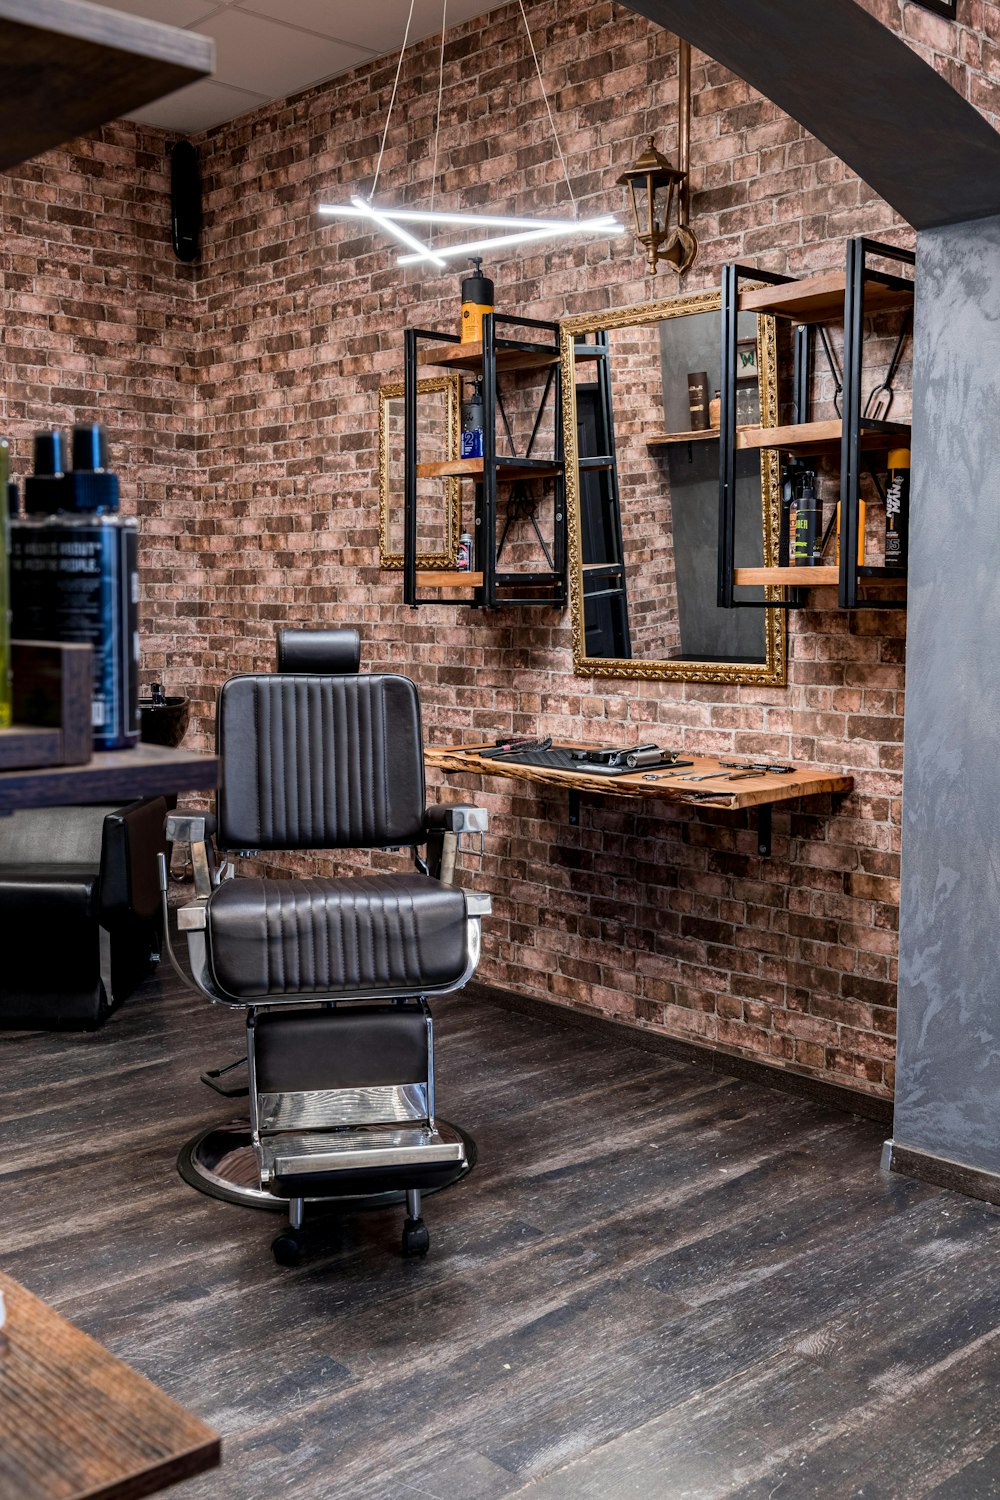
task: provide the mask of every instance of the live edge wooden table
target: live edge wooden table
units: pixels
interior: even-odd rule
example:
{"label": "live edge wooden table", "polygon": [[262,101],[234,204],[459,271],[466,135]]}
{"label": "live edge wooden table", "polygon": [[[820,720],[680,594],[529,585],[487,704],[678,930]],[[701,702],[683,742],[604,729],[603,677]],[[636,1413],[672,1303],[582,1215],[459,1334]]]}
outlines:
{"label": "live edge wooden table", "polygon": [[214,1431],[12,1279],[0,1272],[0,1285],[7,1307],[7,1327],[0,1332],[0,1500],[137,1500],[218,1465],[221,1442]]}
{"label": "live edge wooden table", "polygon": [[[591,773],[581,768],[570,771],[484,757],[475,747],[433,745],[425,748],[425,763],[442,770],[516,779],[564,788],[569,792],[569,823],[578,824],[581,792],[601,796],[662,800],[722,809],[756,809],[759,855],[771,854],[771,810],[776,803],[826,794],[848,794],[854,787],[853,777],[836,772],[799,767],[784,773],[764,773],[750,778],[734,780],[724,779],[736,773],[732,761],[750,761],[750,757],[727,756],[725,767],[719,757],[683,752],[683,760],[693,762],[676,770],[648,768],[613,777]],[[707,775],[718,772],[718,780],[686,780],[682,778]],[[565,744],[564,748],[592,748]]]}
{"label": "live edge wooden table", "polygon": [[129,750],[96,752],[86,764],[0,772],[0,815],[23,808],[118,802],[122,803],[143,797],[212,790],[218,785],[218,759],[214,755],[142,743]]}

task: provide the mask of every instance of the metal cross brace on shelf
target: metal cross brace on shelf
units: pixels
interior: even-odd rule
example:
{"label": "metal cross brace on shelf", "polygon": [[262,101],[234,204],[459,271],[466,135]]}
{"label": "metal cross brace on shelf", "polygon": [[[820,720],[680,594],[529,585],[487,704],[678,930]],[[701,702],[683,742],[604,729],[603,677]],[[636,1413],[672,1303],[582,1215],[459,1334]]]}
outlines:
{"label": "metal cross brace on shelf", "polygon": [[[504,525],[496,551],[496,561],[500,562],[511,526],[516,521],[526,519],[530,521],[548,566],[551,570],[555,571],[554,559],[538,525],[537,516],[538,500],[528,493],[525,482],[520,482],[514,486],[506,504]],[[548,370],[546,380],[537,407],[531,434],[524,455],[525,459],[530,457],[548,405],[556,371],[553,367]],[[503,400],[500,382],[497,378],[496,387],[496,401],[502,420],[511,456],[519,457]]]}

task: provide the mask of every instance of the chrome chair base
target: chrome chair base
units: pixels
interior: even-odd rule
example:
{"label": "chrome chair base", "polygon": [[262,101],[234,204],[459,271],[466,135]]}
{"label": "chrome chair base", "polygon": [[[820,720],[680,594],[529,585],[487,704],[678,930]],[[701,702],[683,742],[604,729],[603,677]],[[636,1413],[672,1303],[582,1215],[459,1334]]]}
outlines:
{"label": "chrome chair base", "polygon": [[[290,1200],[268,1191],[261,1185],[256,1154],[252,1144],[249,1122],[244,1119],[206,1127],[183,1146],[177,1160],[178,1173],[186,1183],[210,1197],[240,1206],[287,1214]],[[456,1159],[429,1169],[428,1186],[421,1186],[421,1195],[427,1196],[461,1181],[476,1165],[477,1151],[474,1139],[459,1127],[438,1118],[437,1132]],[[407,1201],[406,1189],[378,1192],[358,1193],[345,1184],[345,1192],[314,1197],[306,1196],[304,1201],[352,1210],[363,1210],[402,1205]]]}

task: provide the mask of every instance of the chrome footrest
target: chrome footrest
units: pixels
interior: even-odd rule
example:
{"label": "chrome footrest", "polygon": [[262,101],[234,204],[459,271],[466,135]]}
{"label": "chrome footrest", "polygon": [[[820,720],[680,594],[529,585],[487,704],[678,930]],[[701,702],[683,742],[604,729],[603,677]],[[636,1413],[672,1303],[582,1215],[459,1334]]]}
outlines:
{"label": "chrome footrest", "polygon": [[465,1159],[465,1145],[457,1131],[443,1122],[438,1128],[430,1129],[426,1125],[395,1128],[373,1127],[323,1132],[283,1133],[263,1138],[259,1148],[260,1177],[263,1184],[277,1178],[283,1179],[320,1173],[373,1168],[414,1167],[463,1164]]}

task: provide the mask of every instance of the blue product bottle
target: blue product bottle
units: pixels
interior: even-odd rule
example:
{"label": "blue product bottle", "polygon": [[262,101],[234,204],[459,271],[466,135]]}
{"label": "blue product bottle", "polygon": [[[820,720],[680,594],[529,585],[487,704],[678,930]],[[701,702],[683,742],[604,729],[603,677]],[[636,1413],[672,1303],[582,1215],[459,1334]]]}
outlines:
{"label": "blue product bottle", "polygon": [[60,432],[40,432],[35,437],[35,470],[24,485],[25,516],[11,524],[11,606],[14,638],[92,644],[94,652],[93,728],[95,750],[126,749],[138,744],[138,628],[137,522],[119,514],[118,477],[108,472],[106,436],[97,424],[73,428],[71,472],[65,472]]}
{"label": "blue product bottle", "polygon": [[481,378],[474,381],[472,394],[461,403],[461,428],[460,455],[461,459],[472,458],[482,458],[484,453],[484,409]]}

